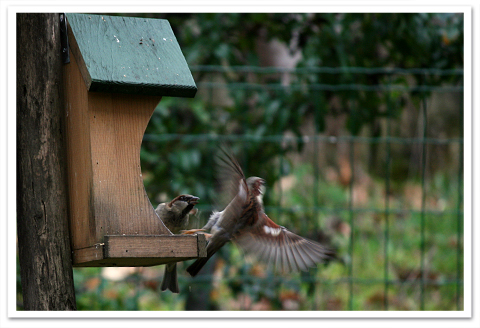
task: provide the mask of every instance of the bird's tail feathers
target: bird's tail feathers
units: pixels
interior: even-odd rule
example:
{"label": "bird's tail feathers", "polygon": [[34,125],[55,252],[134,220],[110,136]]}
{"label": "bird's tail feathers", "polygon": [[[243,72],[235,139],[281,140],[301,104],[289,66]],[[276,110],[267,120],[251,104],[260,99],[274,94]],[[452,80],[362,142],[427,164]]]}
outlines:
{"label": "bird's tail feathers", "polygon": [[161,287],[161,290],[164,291],[168,289],[173,293],[179,293],[179,289],[177,275],[177,263],[170,263],[165,265],[165,271]]}
{"label": "bird's tail feathers", "polygon": [[199,258],[186,269],[189,274],[193,277],[199,272],[210,258],[222,247],[223,247],[228,240],[214,240],[208,243],[207,248],[207,256],[203,258]]}

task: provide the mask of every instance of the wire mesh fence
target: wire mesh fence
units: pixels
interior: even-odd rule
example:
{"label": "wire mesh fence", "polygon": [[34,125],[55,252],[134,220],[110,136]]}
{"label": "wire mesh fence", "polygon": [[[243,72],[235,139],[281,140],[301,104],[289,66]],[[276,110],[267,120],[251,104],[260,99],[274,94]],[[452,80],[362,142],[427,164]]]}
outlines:
{"label": "wire mesh fence", "polygon": [[[337,248],[339,261],[306,272],[285,276],[263,269],[248,261],[233,246],[224,247],[203,273],[193,279],[184,273],[185,265],[179,264],[179,283],[185,300],[171,308],[207,309],[394,310],[463,310],[463,70],[376,68],[279,68],[198,66],[192,68],[199,90],[195,99],[164,99],[156,110],[144,136],[141,158],[146,189],[154,205],[184,191],[201,197],[200,214],[191,221],[192,227],[202,227],[215,207],[215,167],[213,157],[221,144],[228,143],[237,154],[247,176],[254,175],[266,178],[268,187],[265,197],[265,210],[274,221],[303,236],[327,243]],[[282,112],[300,111],[304,102],[312,102],[297,123],[295,115],[282,119]],[[366,108],[372,95],[380,99],[378,109]],[[158,298],[167,303],[176,303],[161,292]],[[269,119],[272,115],[272,125],[262,130],[262,122]],[[277,107],[269,105],[277,99],[283,99]],[[375,83],[369,84],[367,76],[375,76]],[[326,84],[321,77],[330,75]],[[369,113],[376,113],[374,119],[368,118]]]}
{"label": "wire mesh fence", "polygon": [[[168,144],[204,149],[213,156],[218,145],[227,142],[243,148],[261,148],[266,144],[284,145],[288,143],[301,144],[304,154],[308,148],[311,155],[292,158],[292,153],[278,153],[274,168],[278,173],[272,196],[266,203],[266,211],[276,217],[279,223],[292,224],[288,218],[309,217],[315,222],[335,218],[344,226],[344,243],[340,250],[346,270],[336,277],[325,277],[318,274],[301,274],[299,282],[313,284],[316,294],[333,294],[333,298],[314,302],[313,308],[354,310],[369,309],[438,309],[461,310],[463,305],[463,112],[461,101],[463,94],[463,70],[358,68],[300,68],[292,69],[276,68],[200,66],[191,68],[193,73],[202,76],[198,85],[206,110],[216,107],[227,111],[236,106],[216,99],[219,92],[233,93],[244,92],[271,92],[273,96],[301,90],[313,98],[322,98],[318,93],[331,92],[340,93],[340,97],[353,98],[360,93],[383,94],[385,101],[383,115],[380,119],[383,129],[382,134],[373,136],[368,133],[344,131],[330,134],[315,127],[296,135],[289,134],[285,129],[277,134],[233,133],[229,134],[205,133],[198,134],[179,133],[145,134],[144,144],[153,143],[169,148]],[[440,103],[432,100],[437,94],[442,102],[451,97],[461,102],[452,110],[458,115],[453,135],[429,131],[429,110],[442,117],[442,112],[432,107]],[[417,97],[419,101],[407,115],[417,114],[413,136],[402,132],[401,120],[391,96],[394,92]],[[341,152],[340,160],[336,161],[341,197],[333,201],[323,194],[322,189],[328,181],[325,177],[325,152]],[[290,278],[275,276],[251,276],[250,271],[238,270],[235,275],[223,275],[222,282],[228,285],[243,284],[253,286],[255,280],[267,285],[276,282],[287,284]],[[309,189],[295,205],[285,198],[299,196],[283,189],[282,181],[299,169],[309,160],[311,170],[296,183],[295,188]],[[281,80],[286,76],[327,74],[338,76],[338,83],[333,84],[296,82]],[[312,229],[325,228],[326,224],[313,225],[307,220],[296,220],[293,229],[307,236]],[[376,193],[377,201],[358,201],[360,181],[374,177],[375,182],[367,183],[367,196]],[[372,85],[355,83],[355,75],[381,75],[383,83]],[[382,162],[373,166],[378,172],[365,172],[358,167],[368,167],[371,144],[377,147],[375,160]],[[410,162],[407,174],[391,173],[403,158],[402,153],[408,153]],[[353,124],[364,108],[356,108],[357,102],[351,100],[347,113]],[[213,161],[201,164],[207,173],[205,183],[213,185],[214,171]],[[205,275],[192,280],[180,278],[186,283],[202,285],[215,279],[212,275]],[[196,225],[201,227],[212,208],[212,197],[207,197],[208,204],[199,207],[207,215],[202,219],[197,219]],[[448,190],[437,191],[431,184],[443,174]],[[426,84],[432,76],[453,77],[453,82]],[[395,77],[419,75],[417,82],[394,83]],[[413,305],[399,305],[400,295],[413,294]],[[274,75],[277,83],[257,83],[261,77]],[[372,272],[363,268],[374,260],[382,262]],[[382,286],[381,291],[365,291],[369,297],[359,296],[371,285]],[[256,157],[245,153],[240,162],[247,165]],[[448,296],[441,305],[429,300],[439,295]],[[217,79],[224,74],[237,75],[234,80]],[[239,82],[238,74],[249,75],[248,81]],[[314,107],[312,118],[326,113],[317,113],[318,107]],[[412,195],[404,189],[411,181]],[[373,238],[375,251],[370,250],[368,244]],[[406,197],[395,197],[401,188]],[[296,162],[285,170],[285,162]],[[343,180],[341,170],[348,171]],[[442,258],[450,264],[441,265]],[[439,198],[434,193],[444,193]],[[432,228],[440,224],[442,229]],[[342,303],[336,309],[335,302]]]}
{"label": "wire mesh fence", "polygon": [[[300,89],[311,97],[322,98],[321,93],[334,92],[345,98],[353,98],[360,93],[383,94],[385,101],[382,122],[384,129],[382,135],[343,132],[332,134],[322,132],[317,128],[294,135],[281,131],[277,134],[254,134],[250,133],[226,134],[209,133],[205,134],[171,133],[145,135],[144,143],[181,143],[188,148],[206,144],[212,155],[219,144],[229,142],[247,148],[254,144],[260,148],[266,143],[282,145],[289,143],[301,144],[312,151],[310,155],[297,160],[298,167],[308,158],[313,169],[296,188],[310,188],[307,198],[290,208],[284,198],[293,196],[291,192],[283,192],[282,187],[274,188],[275,197],[266,203],[266,211],[283,223],[290,224],[288,213],[304,213],[306,217],[322,220],[337,216],[348,229],[344,231],[346,242],[341,250],[346,271],[336,278],[303,274],[299,281],[306,283],[319,284],[328,289],[342,288],[343,297],[336,297],[324,304],[324,309],[339,299],[343,302],[339,309],[352,310],[365,309],[365,302],[357,302],[356,298],[367,285],[383,285],[381,292],[370,292],[368,299],[375,309],[402,309],[397,300],[402,293],[414,293],[414,305],[406,308],[424,310],[433,308],[429,299],[440,290],[450,290],[447,303],[438,307],[461,310],[463,306],[463,195],[462,191],[463,167],[462,106],[457,107],[456,136],[429,132],[429,111],[439,112],[429,106],[436,93],[442,100],[447,94],[461,100],[463,93],[463,70],[376,68],[297,68],[293,69],[250,67],[198,66],[191,68],[193,73],[201,76],[198,93],[208,111],[214,107],[229,111],[233,104],[218,104],[217,94],[223,91],[229,94],[241,92],[271,92],[273,97]],[[332,202],[321,195],[325,182],[321,158],[325,151],[342,151],[344,161],[340,169],[350,172],[345,178],[342,200]],[[368,172],[369,176],[374,175],[378,184],[367,186],[381,191],[380,202],[356,202],[358,181],[365,178],[359,167],[367,167],[365,150],[370,144],[381,148],[379,159],[383,167],[378,173]],[[456,182],[455,193],[448,192],[448,205],[431,206],[431,199],[434,162],[447,160],[432,157],[439,153],[438,149],[448,149],[444,154],[452,164],[436,170],[446,172],[450,181]],[[417,124],[412,135],[402,134],[398,116],[391,95],[395,92],[419,98],[415,111]],[[398,160],[401,148],[417,149],[410,155],[416,169],[403,176],[397,172],[394,178],[391,171]],[[411,181],[416,181],[415,206],[406,204],[392,196],[397,185]],[[254,277],[246,271],[235,274],[222,276],[225,284],[236,282],[246,284],[256,279],[265,282],[273,277]],[[305,83],[290,76],[304,76],[325,74],[338,76],[338,83]],[[279,181],[288,176],[281,170],[291,154],[279,153],[275,163]],[[381,270],[370,275],[361,266],[373,260],[370,256],[381,258]],[[381,83],[372,85],[354,82],[356,76],[381,75]],[[373,255],[361,256],[359,250],[372,239],[383,239],[375,245],[376,249]],[[306,219],[300,221],[293,229],[304,234],[320,226],[310,225]],[[355,107],[359,103],[351,100],[347,114],[355,125],[355,116],[364,109]],[[434,268],[432,257],[453,261],[449,269]],[[426,84],[433,76],[453,77],[454,82]],[[449,221],[447,230],[431,230],[434,220]],[[397,76],[420,76],[417,82],[395,83]],[[213,185],[214,167],[211,162],[203,164]],[[205,275],[193,281],[199,285],[212,280],[213,276]],[[449,237],[449,255],[442,254],[446,247],[435,245],[436,240],[444,244]],[[364,217],[371,218],[377,226],[372,234]],[[262,77],[273,75],[275,83],[266,83]],[[250,158],[241,158],[241,164],[255,161],[255,155]],[[213,207],[209,205],[199,206],[207,214]],[[405,252],[396,252],[411,238]],[[397,233],[401,224],[414,226]],[[272,279],[285,282],[288,278],[276,276]],[[413,255],[404,262],[396,257]],[[234,79],[223,78],[226,74],[236,75]],[[237,77],[243,74],[249,77],[245,81]],[[314,106],[313,118],[324,113],[317,113]],[[200,227],[204,222],[205,218],[196,223]],[[297,167],[287,169],[290,175]],[[456,172],[456,178],[452,180],[452,172]],[[322,307],[318,301],[316,307]]]}

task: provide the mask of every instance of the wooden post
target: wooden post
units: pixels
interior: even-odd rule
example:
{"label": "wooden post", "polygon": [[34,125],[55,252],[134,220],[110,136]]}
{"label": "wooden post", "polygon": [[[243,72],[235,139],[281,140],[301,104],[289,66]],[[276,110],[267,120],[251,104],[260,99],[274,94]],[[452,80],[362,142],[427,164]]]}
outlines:
{"label": "wooden post", "polygon": [[60,43],[59,14],[17,14],[17,230],[22,287],[24,300],[24,310],[76,310],[72,265],[72,259],[67,216],[67,192],[65,139],[62,122],[63,118],[62,61]]}

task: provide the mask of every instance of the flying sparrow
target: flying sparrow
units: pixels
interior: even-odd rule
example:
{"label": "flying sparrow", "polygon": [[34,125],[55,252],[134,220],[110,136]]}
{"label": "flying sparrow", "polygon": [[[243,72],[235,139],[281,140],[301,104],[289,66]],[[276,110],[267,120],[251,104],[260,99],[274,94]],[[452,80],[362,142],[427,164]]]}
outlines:
{"label": "flying sparrow", "polygon": [[277,268],[286,272],[301,270],[305,271],[314,266],[318,263],[335,256],[334,251],[320,244],[297,235],[272,221],[265,213],[262,200],[265,189],[265,180],[258,177],[250,177],[246,179],[240,166],[233,156],[224,151],[222,156],[218,157],[221,161],[220,172],[220,179],[223,185],[222,194],[229,190],[234,190],[235,196],[222,212],[213,212],[205,226],[201,229],[192,229],[183,233],[192,233],[210,230],[207,247],[207,257],[198,259],[186,269],[194,277],[210,258],[224,245],[231,240],[246,252],[254,255],[262,261],[273,265]]}
{"label": "flying sparrow", "polygon": [[[179,195],[169,202],[159,204],[155,210],[158,215],[165,225],[172,233],[177,234],[182,230],[187,228],[189,221],[189,214],[195,214],[196,210],[194,207],[198,202],[199,198],[191,195]],[[179,293],[179,290],[177,276],[177,262],[166,264],[164,276],[161,288],[162,291],[168,289],[175,293]]]}

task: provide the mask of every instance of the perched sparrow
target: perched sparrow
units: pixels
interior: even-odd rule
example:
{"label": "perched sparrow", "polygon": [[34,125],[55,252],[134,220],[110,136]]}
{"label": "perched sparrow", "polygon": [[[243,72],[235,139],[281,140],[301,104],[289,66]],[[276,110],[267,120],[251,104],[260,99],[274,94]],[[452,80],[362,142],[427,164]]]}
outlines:
{"label": "perched sparrow", "polygon": [[208,240],[207,249],[207,257],[198,259],[186,269],[194,277],[205,264],[211,256],[230,240],[239,246],[247,253],[255,255],[262,261],[271,264],[285,272],[303,270],[305,271],[326,259],[333,257],[335,252],[317,243],[299,236],[278,225],[271,220],[264,211],[262,199],[266,181],[258,177],[250,177],[246,180],[241,168],[236,160],[224,150],[224,156],[220,157],[223,164],[220,171],[222,183],[226,185],[227,190],[236,190],[233,198],[222,212],[213,212],[203,229],[191,230],[193,232],[210,230],[211,235]]}
{"label": "perched sparrow", "polygon": [[[194,207],[198,202],[199,198],[191,195],[179,195],[171,201],[167,203],[160,203],[155,210],[158,215],[165,225],[172,233],[176,234],[180,232],[180,230],[186,229],[189,221],[189,214],[193,214],[195,210]],[[168,289],[175,293],[179,293],[179,290],[177,276],[177,265],[175,261],[174,263],[166,264],[164,276],[161,288],[162,291]]]}

